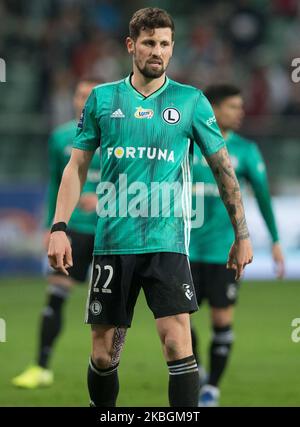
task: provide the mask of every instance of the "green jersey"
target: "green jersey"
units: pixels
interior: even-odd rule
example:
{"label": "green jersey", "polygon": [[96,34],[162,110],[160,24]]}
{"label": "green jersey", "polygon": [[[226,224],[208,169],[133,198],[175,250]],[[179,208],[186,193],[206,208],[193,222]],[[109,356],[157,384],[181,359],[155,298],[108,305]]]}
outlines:
{"label": "green jersey", "polygon": [[187,254],[189,243],[191,203],[191,169],[194,141],[198,144],[203,154],[209,156],[224,146],[224,141],[217,125],[212,108],[202,92],[193,87],[180,84],[167,78],[161,88],[146,98],[131,85],[131,75],[120,81],[98,86],[94,88],[86,104],[73,146],[78,149],[94,150],[100,145],[100,158],[101,182],[97,189],[99,200],[97,212],[98,218],[94,254],[134,254],[156,252],[174,252]]}
{"label": "green jersey", "polygon": [[[45,224],[46,228],[50,228],[52,224],[55,212],[57,195],[63,172],[70,158],[74,138],[76,134],[77,122],[74,120],[60,126],[54,130],[49,140],[49,154],[50,176],[48,195],[48,212]],[[76,207],[69,222],[68,227],[73,230],[81,233],[94,234],[97,220],[96,212],[88,212],[84,211],[78,207]],[[86,183],[82,191],[95,193],[97,185],[100,179],[99,166],[99,152],[97,151],[94,156],[89,169]]]}
{"label": "green jersey", "polygon": [[[201,152],[197,150],[194,157],[193,194],[193,206],[197,196],[195,193],[195,182],[204,182],[204,222],[201,228],[193,228],[191,232],[190,253],[190,261],[195,262],[220,263],[226,263],[229,251],[234,239],[234,231],[226,209],[220,197],[217,185],[213,175],[206,161]],[[250,184],[253,190],[260,209],[273,241],[274,242],[278,241],[278,235],[270,198],[265,164],[258,148],[256,144],[243,138],[235,133],[231,132],[226,141],[227,148],[237,177],[241,187],[246,181]]]}

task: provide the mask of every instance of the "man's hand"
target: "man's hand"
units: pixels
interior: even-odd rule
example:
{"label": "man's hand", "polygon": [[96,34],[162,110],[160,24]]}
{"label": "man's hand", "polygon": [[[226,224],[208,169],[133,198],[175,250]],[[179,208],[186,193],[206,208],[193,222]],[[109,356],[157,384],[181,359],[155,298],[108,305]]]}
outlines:
{"label": "man's hand", "polygon": [[73,265],[72,258],[72,251],[70,243],[67,236],[65,232],[61,231],[55,231],[50,235],[50,239],[48,253],[48,257],[50,266],[66,275],[69,275],[67,269]]}
{"label": "man's hand", "polygon": [[86,193],[82,194],[79,200],[79,207],[83,210],[87,212],[95,212],[98,200],[98,198],[96,194],[91,192],[92,193]]}
{"label": "man's hand", "polygon": [[228,259],[227,264],[227,269],[235,269],[236,273],[235,280],[239,280],[243,273],[244,269],[246,265],[251,263],[253,259],[253,253],[251,244],[250,239],[241,239],[243,240],[238,240],[234,242],[230,250]]}
{"label": "man's hand", "polygon": [[278,279],[282,279],[284,277],[285,273],[285,262],[281,247],[279,243],[280,242],[277,242],[273,244],[272,249],[272,255],[275,265],[276,272],[276,276]]}

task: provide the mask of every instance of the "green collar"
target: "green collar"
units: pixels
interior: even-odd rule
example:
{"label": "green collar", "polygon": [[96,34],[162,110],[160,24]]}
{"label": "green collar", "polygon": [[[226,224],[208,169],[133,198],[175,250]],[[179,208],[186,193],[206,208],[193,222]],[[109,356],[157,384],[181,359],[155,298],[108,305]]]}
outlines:
{"label": "green collar", "polygon": [[135,89],[131,82],[131,78],[133,74],[132,72],[130,75],[125,78],[125,83],[128,89],[133,93],[135,97],[142,101],[144,100],[153,99],[160,95],[167,87],[169,83],[169,80],[167,76],[165,77],[165,81],[161,87],[154,92],[147,96],[145,96]]}

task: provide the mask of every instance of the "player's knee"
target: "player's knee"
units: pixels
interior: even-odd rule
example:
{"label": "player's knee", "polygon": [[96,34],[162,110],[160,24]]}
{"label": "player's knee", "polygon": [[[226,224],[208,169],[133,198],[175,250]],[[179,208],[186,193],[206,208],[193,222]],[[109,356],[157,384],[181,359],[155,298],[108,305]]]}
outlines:
{"label": "player's knee", "polygon": [[67,299],[69,295],[70,291],[69,288],[59,284],[49,284],[47,291],[48,295],[55,296],[63,299]]}
{"label": "player's knee", "polygon": [[95,365],[98,369],[106,369],[110,367],[111,367],[111,347],[108,343],[108,340],[105,339],[105,337],[99,337],[95,334],[93,334],[92,351],[91,357]]}
{"label": "player's knee", "polygon": [[52,317],[56,315],[59,315],[61,311],[63,306],[69,295],[69,289],[65,288],[61,286],[53,285],[49,285],[47,291],[48,296],[48,300],[46,305],[43,309],[42,312],[42,316],[45,317]]}
{"label": "player's knee", "polygon": [[175,360],[180,357],[182,350],[182,345],[183,343],[177,338],[173,336],[167,337],[169,336],[166,336],[163,344],[165,352],[169,360]]}
{"label": "player's knee", "polygon": [[229,323],[227,318],[217,317],[219,318],[214,319],[213,323],[213,327],[222,328],[222,327],[226,327]]}
{"label": "player's knee", "polygon": [[93,335],[93,342],[92,359],[98,369],[107,369],[115,366],[119,364],[122,349],[123,349],[127,329],[125,328],[115,327],[113,335],[112,340],[110,345],[110,340],[106,339],[102,336],[99,337],[96,332]]}
{"label": "player's knee", "polygon": [[111,367],[111,356],[109,352],[104,349],[100,350],[96,348],[95,350],[95,347],[92,351],[92,359],[95,365],[98,369],[107,369]]}
{"label": "player's knee", "polygon": [[212,322],[214,327],[218,327],[221,328],[226,327],[232,323],[233,315],[232,309],[231,307],[227,309],[213,309],[212,314]]}

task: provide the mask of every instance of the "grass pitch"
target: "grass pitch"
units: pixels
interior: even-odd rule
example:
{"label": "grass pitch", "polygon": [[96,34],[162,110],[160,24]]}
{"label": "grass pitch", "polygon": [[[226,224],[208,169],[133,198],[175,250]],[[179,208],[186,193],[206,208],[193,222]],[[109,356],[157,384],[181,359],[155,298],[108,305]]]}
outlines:
{"label": "grass pitch", "polygon": [[[291,338],[292,330],[291,322],[295,318],[300,318],[300,282],[244,282],[241,287],[239,302],[236,311],[234,327],[236,338],[230,362],[221,384],[221,406],[300,406],[299,380],[300,358],[300,343],[294,343]],[[87,290],[87,286],[77,286],[68,302],[64,316],[65,320],[64,330],[56,346],[51,363],[55,376],[55,384],[50,388],[30,391],[17,389],[10,384],[10,379],[35,360],[39,315],[45,300],[45,284],[42,278],[0,279],[0,317],[6,321],[6,343],[0,343],[1,374],[0,379],[0,406],[88,406],[88,394],[86,386],[86,373],[90,347],[89,326],[83,324]],[[132,328],[129,330],[119,370],[121,388],[117,406],[168,406],[167,393],[168,372],[163,357],[153,318],[141,293],[136,309]],[[207,349],[210,335],[207,306],[191,317],[201,337],[200,348],[204,362],[207,363]]]}

